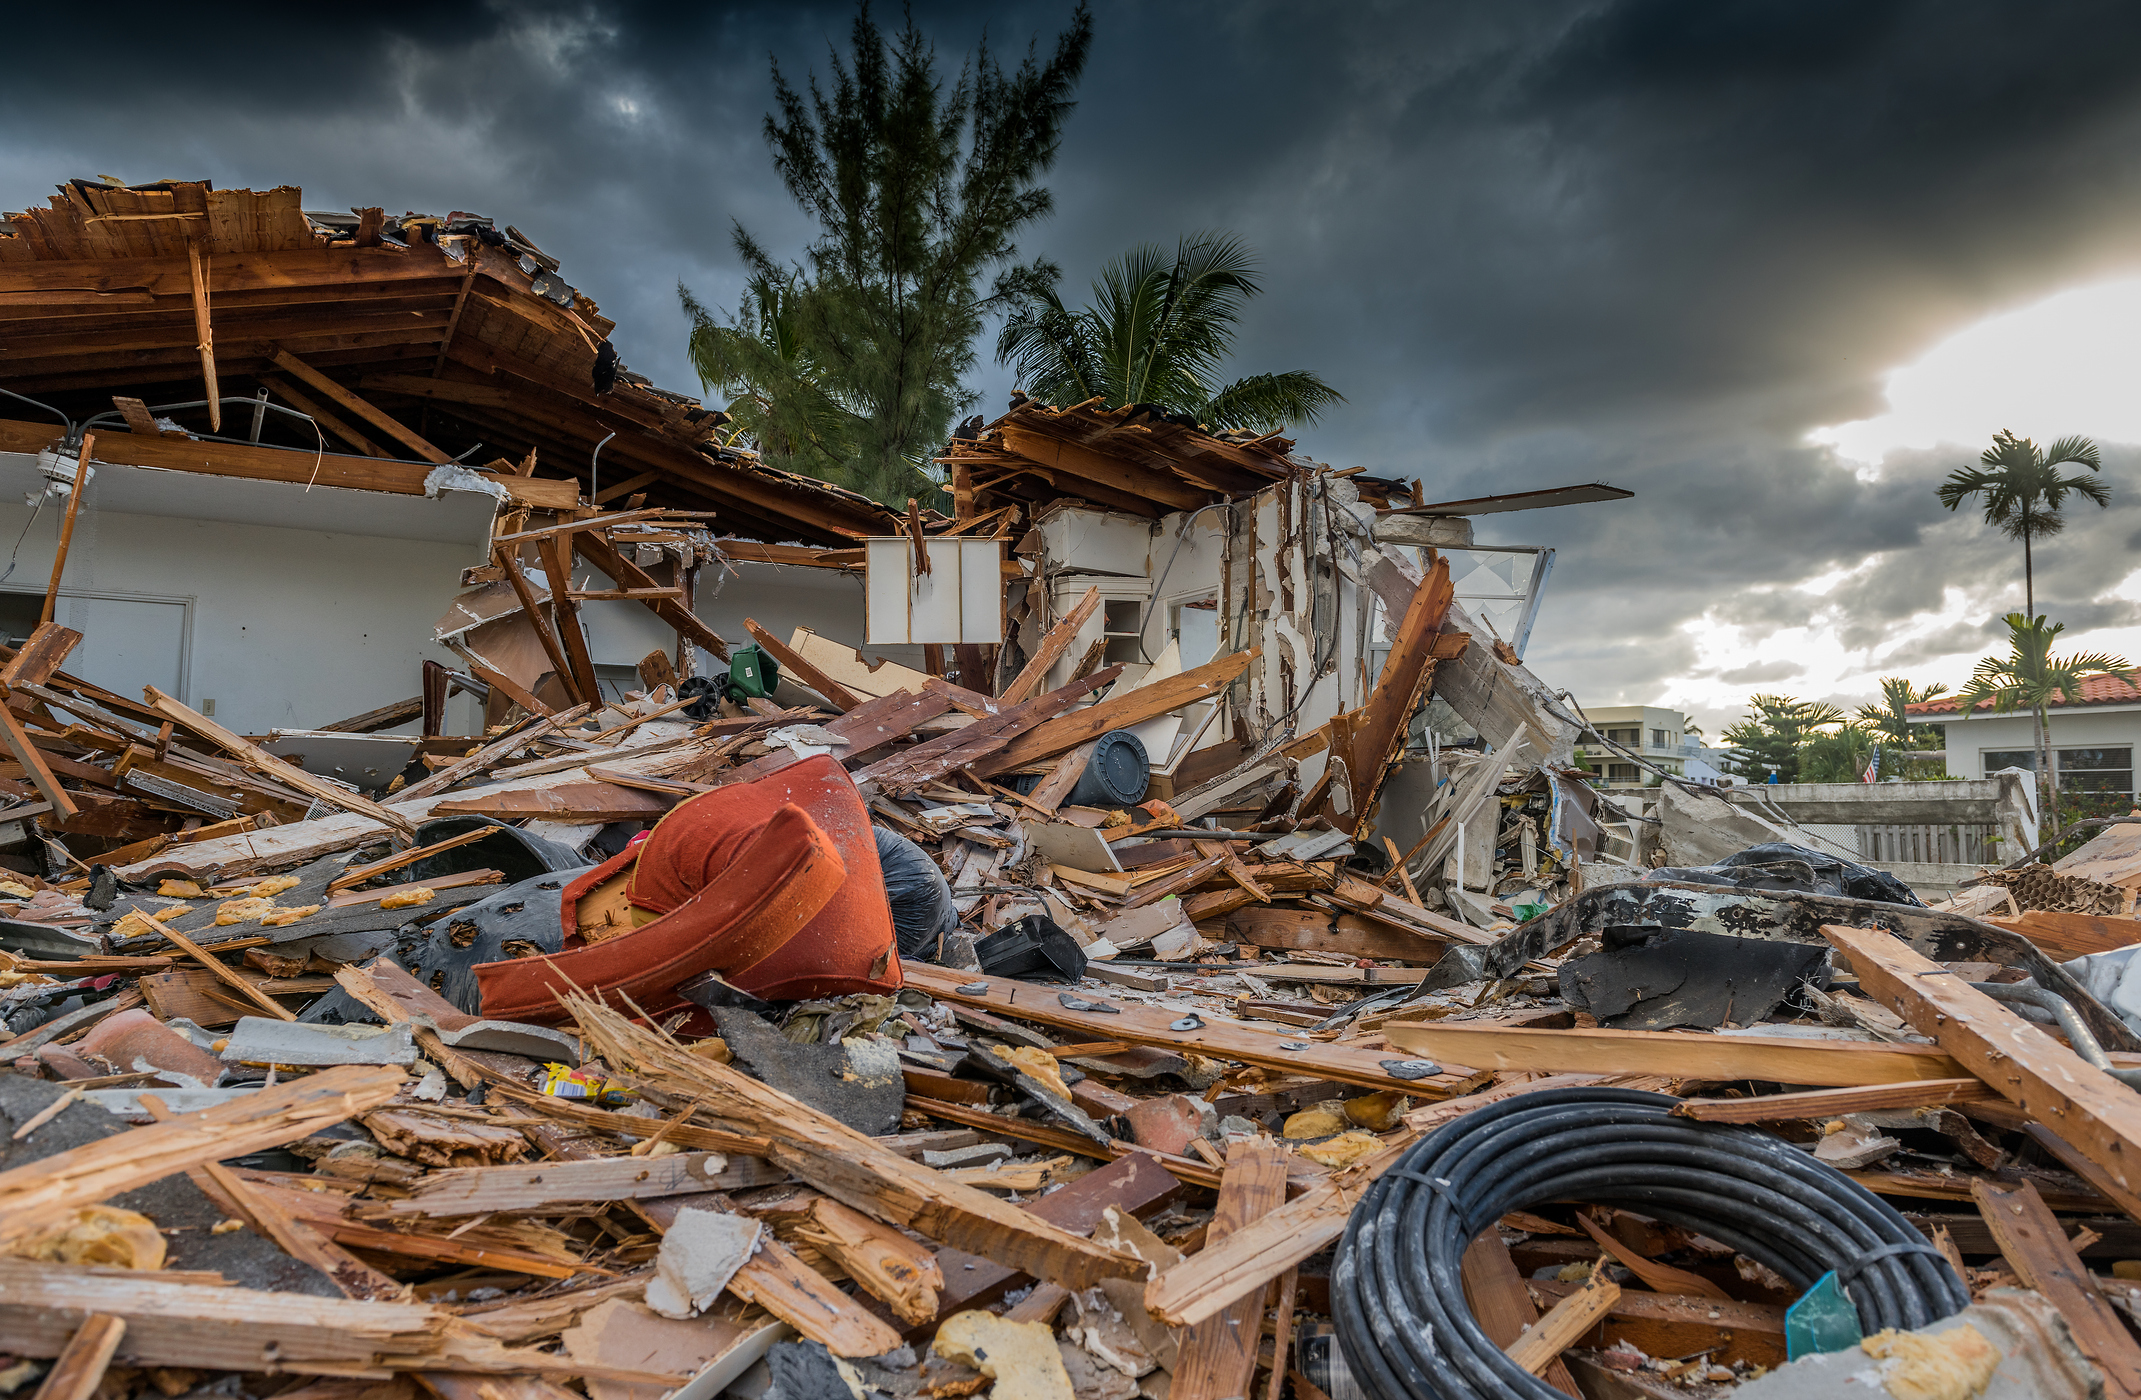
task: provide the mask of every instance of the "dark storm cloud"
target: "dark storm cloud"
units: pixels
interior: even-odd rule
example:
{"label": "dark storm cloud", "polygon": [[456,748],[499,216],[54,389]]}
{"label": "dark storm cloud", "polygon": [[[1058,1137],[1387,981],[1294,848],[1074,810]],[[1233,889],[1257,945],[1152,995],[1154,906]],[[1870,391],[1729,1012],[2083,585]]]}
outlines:
{"label": "dark storm cloud", "polygon": [[[1803,438],[1810,428],[1877,413],[1882,372],[1986,313],[2140,263],[2130,232],[2141,210],[2140,8],[2088,0],[2028,6],[1949,0],[1573,0],[1560,4],[1108,3],[1053,184],[1059,212],[1024,243],[1061,263],[1073,293],[1127,246],[1213,226],[1238,231],[1260,252],[1267,283],[1239,337],[1240,370],[1316,369],[1351,401],[1301,440],[1315,458],[1424,480],[1442,498],[1603,478],[1637,490],[1636,501],[1483,520],[1482,538],[1556,546],[1560,561],[1530,655],[1543,674],[1599,703],[1647,699],[1697,663],[1686,625],[1706,614],[1759,636],[1812,623],[1898,668],[1981,646],[1973,623],[1880,652],[1895,628],[1957,591],[1989,615],[2020,603],[2013,546],[1932,501],[1932,486],[1975,447],[1897,455],[1874,481]],[[504,4],[438,7],[214,6],[214,22],[164,6],[103,5],[90,21],[48,5],[9,18],[16,53],[85,56],[96,81],[64,62],[23,64],[0,91],[0,205],[20,208],[69,175],[210,177],[224,184],[302,183],[311,206],[476,211],[517,224],[615,318],[625,359],[660,383],[692,391],[675,283],[728,305],[740,286],[727,232],[735,220],[790,255],[809,234],[773,176],[761,138],[769,53],[798,81],[846,39],[850,5]],[[2141,533],[2135,453],[2107,459],[2119,508],[2083,511],[2039,559],[2040,602],[2081,629],[2130,616],[2109,593]],[[949,66],[984,32],[1006,61],[1063,27],[1065,0],[913,7]],[[992,412],[1011,382],[986,366],[976,382]],[[1798,586],[1841,570],[1851,578],[1817,597]]]}

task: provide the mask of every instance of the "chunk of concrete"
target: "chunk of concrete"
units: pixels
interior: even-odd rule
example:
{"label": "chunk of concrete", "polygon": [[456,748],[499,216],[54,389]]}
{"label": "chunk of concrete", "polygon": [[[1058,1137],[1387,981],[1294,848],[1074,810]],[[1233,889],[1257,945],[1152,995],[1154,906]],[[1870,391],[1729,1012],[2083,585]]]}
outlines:
{"label": "chunk of concrete", "polygon": [[[1738,1388],[1737,1400],[1826,1400],[1837,1395],[1856,1394],[1871,1400],[1894,1395],[1961,1395],[1976,1400],[2045,1400],[2049,1397],[2087,1398],[2102,1392],[2102,1380],[2076,1347],[2063,1318],[2041,1295],[2021,1289],[1991,1289],[1976,1303],[1956,1315],[1910,1333],[1881,1333],[1845,1350],[1804,1356]],[[1988,1349],[1999,1358],[1979,1387],[1967,1386],[1984,1371]],[[1932,1345],[1895,1345],[1902,1338],[1919,1339]]]}
{"label": "chunk of concrete", "polygon": [[734,1213],[686,1208],[679,1211],[675,1222],[664,1235],[656,1260],[656,1276],[645,1286],[646,1305],[667,1318],[684,1319],[694,1317],[712,1303],[758,1247],[762,1227],[757,1221]]}
{"label": "chunk of concrete", "polygon": [[413,1068],[419,1057],[412,1023],[385,1026],[312,1024],[249,1016],[238,1019],[220,1056],[225,1063],[236,1064],[307,1066],[369,1065]]}
{"label": "chunk of concrete", "polygon": [[1139,1388],[1135,1378],[1127,1375],[1090,1354],[1082,1347],[1069,1341],[1058,1340],[1058,1352],[1076,1400],[1136,1400]]}
{"label": "chunk of concrete", "polygon": [[1669,782],[1660,787],[1657,810],[1660,823],[1659,838],[1667,866],[1685,868],[1708,866],[1751,846],[1771,842],[1806,843],[1804,835],[1794,823],[1774,821],[1713,794],[1694,791]]}

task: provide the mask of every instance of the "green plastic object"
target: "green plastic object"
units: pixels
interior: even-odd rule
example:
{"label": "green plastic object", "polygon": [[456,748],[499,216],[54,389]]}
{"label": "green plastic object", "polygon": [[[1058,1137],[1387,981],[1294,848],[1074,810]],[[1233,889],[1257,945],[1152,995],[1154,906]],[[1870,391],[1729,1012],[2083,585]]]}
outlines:
{"label": "green plastic object", "polygon": [[1834,1271],[1829,1271],[1787,1310],[1785,1328],[1788,1360],[1796,1361],[1803,1356],[1844,1350],[1858,1345],[1863,1337],[1858,1313],[1841,1286]]}
{"label": "green plastic object", "polygon": [[777,685],[779,677],[779,663],[754,643],[735,648],[731,653],[727,690],[731,699],[766,698]]}
{"label": "green plastic object", "polygon": [[1518,923],[1525,923],[1546,913],[1551,906],[1542,902],[1528,902],[1512,906],[1512,913]]}

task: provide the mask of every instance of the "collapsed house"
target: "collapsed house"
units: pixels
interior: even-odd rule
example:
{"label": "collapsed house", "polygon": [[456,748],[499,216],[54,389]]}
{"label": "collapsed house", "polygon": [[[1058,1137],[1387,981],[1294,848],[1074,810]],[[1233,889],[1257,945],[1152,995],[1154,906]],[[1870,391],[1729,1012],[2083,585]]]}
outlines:
{"label": "collapsed house", "polygon": [[2141,842],[2121,823],[2047,866],[2012,779],[1976,791],[2022,858],[1931,904],[1894,876],[1822,850],[1823,793],[1726,794],[1676,782],[1622,805],[1572,766],[1583,715],[1522,663],[1552,555],[1474,540],[1473,517],[1620,496],[1606,487],[1438,503],[1421,483],[1320,466],[1279,435],[1213,434],[1145,409],[1019,402],[944,447],[953,512],[900,511],[772,469],[724,438],[722,416],[621,368],[598,310],[526,236],[481,217],[306,213],[296,193],[76,184],[0,236],[6,389],[52,419],[0,422],[0,464],[25,488],[25,572],[0,670],[0,898],[0,1389],[48,1396],[547,1397],[974,1395],[1021,1398],[1821,1394],[2141,1394],[2139,1259],[2141,991],[2127,987]]}

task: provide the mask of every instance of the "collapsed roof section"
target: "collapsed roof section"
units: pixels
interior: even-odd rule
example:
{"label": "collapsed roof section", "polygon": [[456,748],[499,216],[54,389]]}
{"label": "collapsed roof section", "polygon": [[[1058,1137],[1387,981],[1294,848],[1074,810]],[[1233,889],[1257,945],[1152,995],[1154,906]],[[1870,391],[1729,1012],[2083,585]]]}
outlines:
{"label": "collapsed roof section", "polygon": [[[937,460],[950,469],[950,489],[961,517],[1015,503],[1035,507],[1069,499],[1152,518],[1245,496],[1297,473],[1323,468],[1293,454],[1294,442],[1278,434],[1208,433],[1182,417],[1139,404],[1109,409],[1098,398],[1060,409],[1019,397],[1008,412],[990,424],[964,428]],[[1389,491],[1418,493],[1398,483],[1356,476],[1354,481],[1373,506],[1385,507]]]}
{"label": "collapsed roof section", "polygon": [[[483,467],[529,505],[561,509],[590,494],[599,505],[643,492],[653,504],[717,511],[724,532],[833,547],[889,531],[885,509],[857,493],[778,469],[720,440],[725,416],[623,369],[607,339],[614,324],[522,233],[470,214],[386,216],[378,207],[340,215],[304,211],[298,188],[215,190],[205,181],[174,181],[128,187],[73,180],[39,208],[0,221],[0,335],[8,353],[0,387],[50,403],[78,422],[125,408],[125,424],[98,425],[97,456],[108,462],[420,494],[431,469],[454,460]],[[13,404],[0,423],[0,450],[37,452],[57,435],[27,405]],[[226,401],[260,392],[316,421],[329,452],[303,422]]]}

